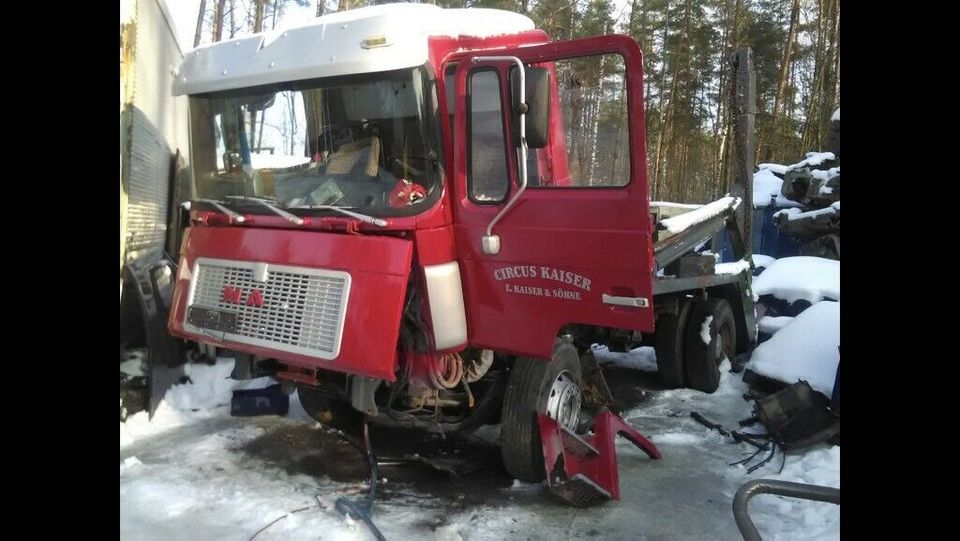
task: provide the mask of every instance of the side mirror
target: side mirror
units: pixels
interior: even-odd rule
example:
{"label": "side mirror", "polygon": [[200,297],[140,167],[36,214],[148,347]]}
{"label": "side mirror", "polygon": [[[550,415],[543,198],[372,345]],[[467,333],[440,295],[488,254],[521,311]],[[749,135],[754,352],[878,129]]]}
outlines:
{"label": "side mirror", "polygon": [[[549,112],[550,112],[550,73],[546,68],[538,67],[525,67],[525,96],[527,105],[526,120],[526,138],[529,149],[543,148],[547,145]],[[519,116],[517,109],[519,105],[519,73],[516,68],[510,71],[511,85],[511,99],[513,103],[514,133],[515,138],[519,143],[519,123],[515,121]]]}

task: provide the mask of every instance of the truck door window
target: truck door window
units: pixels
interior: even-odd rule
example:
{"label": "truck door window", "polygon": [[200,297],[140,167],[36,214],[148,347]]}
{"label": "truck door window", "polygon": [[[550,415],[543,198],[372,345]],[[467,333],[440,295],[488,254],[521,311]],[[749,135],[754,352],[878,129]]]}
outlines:
{"label": "truck door window", "polygon": [[485,69],[472,72],[469,78],[469,121],[468,190],[472,201],[480,203],[493,203],[502,201],[507,193],[509,179],[506,156],[505,134],[502,111],[500,79],[499,75],[494,69]]}
{"label": "truck door window", "polygon": [[617,53],[559,60],[549,63],[545,67],[552,65],[558,100],[552,104],[560,126],[551,130],[547,147],[529,153],[536,156],[537,169],[528,166],[528,186],[532,188],[596,188],[623,187],[629,183],[630,171],[628,116],[624,61]]}

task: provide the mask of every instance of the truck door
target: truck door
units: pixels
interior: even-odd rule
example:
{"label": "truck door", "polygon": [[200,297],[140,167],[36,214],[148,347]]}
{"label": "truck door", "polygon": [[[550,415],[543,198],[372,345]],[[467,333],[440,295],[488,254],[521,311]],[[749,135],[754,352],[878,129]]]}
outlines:
{"label": "truck door", "polygon": [[[453,204],[456,242],[464,283],[470,344],[525,355],[550,358],[557,333],[567,324],[582,324],[646,331],[653,331],[651,222],[649,218],[641,52],[636,42],[625,36],[613,35],[532,46],[471,52],[456,59],[455,83]],[[528,150],[526,184],[521,177],[518,62],[532,75],[548,75],[549,105],[547,138]]]}

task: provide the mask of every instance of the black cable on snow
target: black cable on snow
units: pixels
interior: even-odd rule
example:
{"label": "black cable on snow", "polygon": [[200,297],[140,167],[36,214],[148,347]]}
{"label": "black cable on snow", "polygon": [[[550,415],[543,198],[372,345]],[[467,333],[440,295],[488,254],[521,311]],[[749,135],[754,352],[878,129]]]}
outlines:
{"label": "black cable on snow", "polygon": [[362,451],[366,456],[370,469],[370,488],[365,498],[361,500],[351,500],[344,497],[338,498],[335,502],[335,508],[341,513],[349,516],[355,520],[362,520],[375,536],[378,541],[385,541],[384,537],[372,520],[372,509],[375,498],[378,479],[377,461],[370,444],[368,423],[364,420],[363,427]]}

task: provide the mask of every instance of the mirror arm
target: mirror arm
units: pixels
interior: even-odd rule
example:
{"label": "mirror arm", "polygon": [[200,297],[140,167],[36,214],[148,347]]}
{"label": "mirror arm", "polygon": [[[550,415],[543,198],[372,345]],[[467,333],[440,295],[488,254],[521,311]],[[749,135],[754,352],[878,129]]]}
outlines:
{"label": "mirror arm", "polygon": [[495,216],[487,226],[486,234],[482,240],[482,248],[485,253],[491,255],[499,254],[501,248],[499,236],[492,233],[493,228],[500,220],[518,201],[527,186],[527,170],[528,148],[526,140],[526,114],[528,107],[526,103],[525,82],[525,67],[519,58],[512,56],[481,56],[472,58],[472,63],[487,61],[511,61],[517,65],[519,77],[519,104],[515,107],[519,115],[520,146],[521,158],[519,166],[520,174],[520,187],[514,195],[507,203]]}

